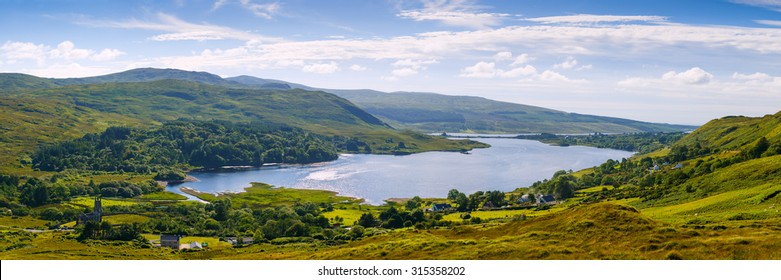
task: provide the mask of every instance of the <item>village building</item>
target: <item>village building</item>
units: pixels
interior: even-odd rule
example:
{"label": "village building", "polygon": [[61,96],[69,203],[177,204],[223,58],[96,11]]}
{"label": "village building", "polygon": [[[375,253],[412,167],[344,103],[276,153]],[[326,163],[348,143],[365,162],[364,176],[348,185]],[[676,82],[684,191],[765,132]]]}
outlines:
{"label": "village building", "polygon": [[179,250],[180,246],[180,242],[181,236],[177,235],[170,235],[164,234],[160,236],[160,244],[162,247],[166,247],[171,248],[177,250]]}
{"label": "village building", "polygon": [[84,213],[80,214],[77,218],[77,225],[82,224],[88,221],[93,221],[98,223],[102,222],[102,207],[101,198],[99,197],[95,197],[94,201],[93,210],[91,213]]}
{"label": "village building", "polygon": [[437,204],[435,203],[430,209],[430,211],[434,212],[451,210],[452,208],[453,207],[449,204],[445,203],[441,204]]}
{"label": "village building", "polygon": [[531,200],[528,194],[523,194],[517,201],[517,203],[521,204],[530,203],[531,201]]}
{"label": "village building", "polygon": [[244,237],[239,240],[239,238],[235,237],[226,237],[225,240],[232,245],[246,245],[253,244],[254,242],[254,238],[250,237]]}
{"label": "village building", "polygon": [[545,195],[539,194],[537,200],[537,204],[540,205],[553,205],[558,203],[556,199],[551,195]]}

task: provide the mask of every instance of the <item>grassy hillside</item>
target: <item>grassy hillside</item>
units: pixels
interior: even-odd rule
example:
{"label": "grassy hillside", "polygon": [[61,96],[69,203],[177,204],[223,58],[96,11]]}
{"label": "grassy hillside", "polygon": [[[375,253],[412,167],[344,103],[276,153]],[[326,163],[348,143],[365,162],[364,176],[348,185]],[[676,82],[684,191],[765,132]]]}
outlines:
{"label": "grassy hillside", "polygon": [[[347,99],[396,128],[428,132],[443,132],[520,133],[526,132],[543,133],[591,133],[595,132],[612,133],[662,131],[684,131],[695,128],[690,126],[649,123],[624,119],[569,113],[538,107],[497,101],[471,96],[451,96],[429,93],[415,93],[407,92],[387,93],[370,90],[340,90],[322,89],[324,91],[335,94]],[[319,90],[308,86],[276,80],[264,79],[248,76],[241,76],[224,79],[214,74],[173,69],[140,68],[107,75],[83,78],[49,79],[20,74],[1,74],[0,79],[1,91],[12,91],[22,89],[36,89],[70,85],[81,85],[111,83],[151,82],[169,79],[194,82],[230,88],[249,88],[275,90],[287,90],[293,88],[309,90]]]}
{"label": "grassy hillside", "polygon": [[[0,147],[3,152],[1,170],[16,169],[27,162],[26,157],[38,145],[76,138],[88,133],[101,131],[109,126],[125,125],[130,126],[146,126],[183,118],[195,120],[222,120],[236,122],[263,122],[287,125],[326,135],[338,135],[358,138],[370,145],[375,153],[417,152],[429,150],[461,150],[484,146],[473,141],[451,141],[443,138],[393,130],[381,121],[344,99],[328,93],[296,89],[291,90],[232,88],[182,80],[158,80],[147,82],[89,84],[55,86],[72,80],[43,79],[32,76],[13,74],[0,74],[0,80],[25,88],[10,88],[0,91],[0,114],[4,121],[0,126]],[[121,74],[81,79],[80,81],[107,81],[130,77],[151,78],[148,71],[130,71]],[[165,78],[177,74],[208,80],[210,74],[179,71],[163,71]],[[399,143],[406,144],[400,150]]]}
{"label": "grassy hillside", "polygon": [[104,112],[81,106],[75,106],[69,102],[41,96],[9,97],[3,96],[0,101],[0,130],[0,172],[7,172],[11,170],[24,173],[32,173],[28,166],[19,169],[21,165],[30,163],[29,155],[37,145],[55,143],[65,139],[70,139],[79,137],[86,133],[92,133],[104,130],[109,126],[124,125],[140,126],[150,124],[152,121],[142,120],[133,116],[126,116],[109,112]]}
{"label": "grassy hillside", "polygon": [[755,142],[763,136],[772,143],[777,143],[781,142],[781,112],[772,115],[767,115],[760,118],[755,118],[739,116],[732,116],[710,121],[678,142],[678,146],[686,145],[691,146],[698,144],[703,147],[710,147],[724,151],[741,149]]}
{"label": "grassy hillside", "polygon": [[[347,99],[396,128],[409,129],[426,132],[467,132],[490,133],[595,133],[667,132],[693,130],[694,126],[675,125],[643,122],[625,119],[570,113],[538,107],[498,101],[472,96],[451,96],[432,93],[402,92],[389,93],[371,90],[353,90],[321,89]],[[248,76],[240,76],[226,79],[230,81],[252,86],[258,86],[286,84],[293,88],[313,89],[306,86],[282,81],[262,79]]]}
{"label": "grassy hillside", "polygon": [[[424,230],[405,229],[382,232],[342,245],[330,245],[325,242],[312,241],[304,242],[289,239],[234,248],[215,238],[191,236],[187,240],[208,241],[211,247],[205,250],[173,252],[163,248],[144,248],[132,243],[98,241],[82,243],[59,232],[29,233],[16,229],[2,231],[0,259],[389,259],[781,259],[781,245],[775,237],[781,234],[781,227],[768,223],[755,223],[748,227],[728,226],[718,230],[677,225],[654,220],[634,208],[612,203],[600,203],[573,207],[551,214],[524,220]],[[10,227],[30,224],[34,221],[8,221]],[[147,238],[154,239],[151,234]]]}

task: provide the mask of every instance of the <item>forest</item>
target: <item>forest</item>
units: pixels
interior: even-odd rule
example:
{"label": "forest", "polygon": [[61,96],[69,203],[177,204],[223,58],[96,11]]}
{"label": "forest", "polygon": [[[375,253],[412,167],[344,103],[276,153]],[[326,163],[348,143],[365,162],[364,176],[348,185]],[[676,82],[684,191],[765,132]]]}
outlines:
{"label": "forest", "polygon": [[[166,123],[159,127],[148,129],[137,129],[125,127],[111,127],[98,134],[88,134],[80,138],[39,148],[31,155],[33,168],[46,171],[61,171],[67,169],[134,172],[143,174],[157,172],[170,173],[166,171],[174,166],[184,170],[188,166],[194,167],[213,168],[225,166],[260,166],[266,163],[310,163],[334,160],[338,157],[336,145],[367,146],[359,141],[343,137],[325,137],[291,127],[254,123],[234,123],[222,121],[191,121],[181,120]],[[167,176],[161,175],[160,180]]]}

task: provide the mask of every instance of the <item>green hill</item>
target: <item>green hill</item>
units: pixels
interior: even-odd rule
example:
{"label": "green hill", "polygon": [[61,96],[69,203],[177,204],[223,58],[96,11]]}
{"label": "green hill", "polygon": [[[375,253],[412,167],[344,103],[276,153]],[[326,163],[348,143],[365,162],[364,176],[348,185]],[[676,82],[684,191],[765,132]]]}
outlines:
{"label": "green hill", "polygon": [[230,88],[245,88],[278,90],[299,89],[314,91],[320,90],[337,95],[348,100],[367,112],[378,117],[384,122],[398,129],[409,129],[422,132],[467,132],[490,133],[592,133],[596,132],[607,133],[657,132],[684,131],[693,130],[694,126],[664,124],[643,122],[625,119],[570,113],[538,107],[498,101],[472,96],[451,96],[432,93],[400,92],[388,93],[371,90],[352,90],[320,89],[284,81],[246,76],[223,78],[210,73],[169,69],[140,68],[107,75],[83,78],[53,79],[42,78],[21,74],[0,74],[0,82],[3,91],[26,89],[37,89],[61,86],[112,83],[149,82],[169,79],[188,81]]}
{"label": "green hill", "polygon": [[[261,122],[291,126],[324,135],[336,135],[356,138],[371,145],[373,153],[406,153],[433,150],[462,150],[483,145],[470,141],[451,141],[443,138],[393,130],[381,121],[348,101],[335,95],[319,91],[236,88],[183,80],[162,79],[158,80],[150,72],[169,73],[162,76],[169,77],[175,74],[186,76],[193,80],[206,80],[217,77],[210,74],[172,70],[155,70],[141,69],[101,77],[78,79],[48,79],[16,74],[0,74],[0,81],[16,86],[0,91],[0,114],[4,121],[1,125],[0,146],[2,150],[2,169],[15,168],[21,163],[27,162],[26,158],[33,148],[42,143],[52,143],[71,139],[115,125],[148,126],[182,118],[194,120],[219,120],[235,122]],[[141,82],[102,83],[88,84],[96,81],[148,79],[153,81]],[[74,85],[57,86],[69,83]]]}
{"label": "green hill", "polygon": [[[452,96],[433,93],[405,92],[397,92],[389,93],[371,90],[354,90],[320,89],[345,98],[394,127],[425,132],[466,132],[489,133],[592,133],[596,132],[607,133],[656,132],[686,131],[693,130],[696,126],[676,125],[643,122],[625,119],[570,113],[539,107],[492,100],[480,97],[468,96]],[[286,84],[293,88],[313,89],[306,86],[282,81],[262,79],[248,76],[227,78],[227,80],[252,86],[260,86]]]}
{"label": "green hill", "polygon": [[741,149],[755,142],[763,136],[772,143],[776,143],[781,142],[781,112],[772,115],[766,115],[760,118],[754,118],[739,116],[730,116],[715,120],[709,122],[680,140],[677,144],[691,146],[698,144],[703,147],[710,147],[724,151]]}
{"label": "green hill", "polygon": [[608,199],[628,199],[628,204],[636,207],[653,218],[667,222],[703,227],[742,226],[754,222],[767,222],[776,225],[781,219],[778,207],[781,203],[781,118],[781,113],[757,118],[741,117],[727,117],[712,121],[677,141],[668,151],[637,156],[633,159],[620,162],[613,161],[580,173],[576,185],[583,187],[598,187],[602,185],[612,185],[618,187],[588,194],[588,201],[600,201]]}

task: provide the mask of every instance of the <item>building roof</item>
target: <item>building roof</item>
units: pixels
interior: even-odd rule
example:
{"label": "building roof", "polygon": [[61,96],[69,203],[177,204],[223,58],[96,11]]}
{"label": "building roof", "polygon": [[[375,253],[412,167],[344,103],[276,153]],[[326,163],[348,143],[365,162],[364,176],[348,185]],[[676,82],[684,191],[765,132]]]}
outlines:
{"label": "building roof", "polygon": [[181,237],[178,235],[170,235],[164,234],[160,236],[160,240],[163,241],[179,241]]}
{"label": "building roof", "polygon": [[443,203],[441,204],[434,204],[432,207],[432,209],[447,209],[452,208],[451,204]]}

